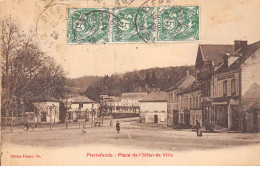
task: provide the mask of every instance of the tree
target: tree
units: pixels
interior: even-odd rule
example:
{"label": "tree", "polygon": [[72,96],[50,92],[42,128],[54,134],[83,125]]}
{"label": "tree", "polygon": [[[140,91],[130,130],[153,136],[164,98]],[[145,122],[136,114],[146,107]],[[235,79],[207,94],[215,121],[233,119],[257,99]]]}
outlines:
{"label": "tree", "polygon": [[6,116],[10,116],[11,112],[11,107],[14,94],[15,86],[14,87],[16,79],[12,78],[13,72],[13,59],[16,57],[17,51],[20,47],[19,40],[18,40],[20,36],[18,29],[18,25],[14,23],[14,22],[11,18],[7,18],[1,21],[1,45],[2,75],[2,96],[6,99],[2,99],[2,103],[3,109],[5,113],[4,115]]}
{"label": "tree", "polygon": [[34,98],[40,96],[49,96],[54,97],[59,99],[63,96],[64,90],[65,78],[65,74],[62,67],[56,63],[54,59],[46,54],[40,50],[38,43],[34,39],[34,35],[31,31],[28,36],[20,33],[18,24],[11,18],[7,18],[1,21],[1,39],[2,81],[2,115],[7,117],[20,116],[23,114],[21,107],[25,104],[29,102]]}
{"label": "tree", "polygon": [[156,86],[158,82],[157,76],[155,70],[152,70],[151,83],[153,87],[157,87]]}

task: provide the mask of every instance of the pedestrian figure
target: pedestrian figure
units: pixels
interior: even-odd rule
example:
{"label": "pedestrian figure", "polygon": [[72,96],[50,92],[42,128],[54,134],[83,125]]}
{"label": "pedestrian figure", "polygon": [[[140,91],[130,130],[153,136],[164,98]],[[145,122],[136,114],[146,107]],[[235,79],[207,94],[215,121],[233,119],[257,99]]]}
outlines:
{"label": "pedestrian figure", "polygon": [[83,125],[82,132],[82,134],[86,134],[86,130],[85,129],[87,128],[86,125]]}
{"label": "pedestrian figure", "polygon": [[198,120],[196,120],[196,124],[197,136],[202,136],[202,133],[200,123],[199,124]]}
{"label": "pedestrian figure", "polygon": [[28,131],[29,129],[29,124],[27,123],[25,123],[25,130]]}
{"label": "pedestrian figure", "polygon": [[117,121],[116,126],[116,130],[119,134],[120,130],[120,125],[119,121]]}
{"label": "pedestrian figure", "polygon": [[28,123],[25,123],[24,126],[24,131],[27,131],[27,125],[26,124]]}

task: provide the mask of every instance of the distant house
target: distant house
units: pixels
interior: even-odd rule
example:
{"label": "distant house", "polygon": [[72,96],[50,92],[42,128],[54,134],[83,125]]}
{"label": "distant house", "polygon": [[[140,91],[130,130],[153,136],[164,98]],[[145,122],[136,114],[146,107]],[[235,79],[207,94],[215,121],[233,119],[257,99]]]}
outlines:
{"label": "distant house", "polygon": [[58,123],[60,120],[59,115],[60,117],[60,113],[59,109],[60,105],[60,100],[56,99],[55,98],[46,96],[47,97],[44,97],[36,98],[31,101],[33,104],[37,112],[36,111],[37,117],[37,122],[40,123]]}
{"label": "distant house", "polygon": [[107,108],[108,114],[115,113],[120,113],[121,101],[121,97],[111,96],[109,96],[109,98],[106,104],[107,104]]}
{"label": "distant house", "polygon": [[86,121],[90,119],[91,117],[93,118],[97,116],[97,113],[99,106],[100,105],[96,102],[92,100],[87,97],[83,96],[74,96],[76,97],[68,98],[67,100],[68,104],[67,108],[68,116],[67,118],[69,122],[77,121],[81,120]]}
{"label": "distant house", "polygon": [[140,100],[140,117],[142,121],[143,119],[145,123],[161,123],[165,122],[166,124],[167,114],[167,93],[163,91],[159,91],[155,92],[152,92],[145,96]]}
{"label": "distant house", "polygon": [[178,93],[182,90],[186,88],[196,81],[196,78],[193,76],[188,73],[190,72],[187,72],[186,76],[167,90],[166,89],[167,95],[167,126],[173,127],[179,125],[180,118],[179,115],[179,100]]}
{"label": "distant house", "polygon": [[120,112],[125,113],[139,113],[140,111],[140,102],[139,102],[143,97],[147,95],[147,93],[145,92],[132,92],[128,93],[122,93],[121,96],[121,101]]}

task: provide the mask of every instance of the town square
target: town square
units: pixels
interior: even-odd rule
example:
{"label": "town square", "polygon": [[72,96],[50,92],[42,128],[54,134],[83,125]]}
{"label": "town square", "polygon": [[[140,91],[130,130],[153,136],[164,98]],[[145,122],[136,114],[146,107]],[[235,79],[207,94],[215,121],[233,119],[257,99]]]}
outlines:
{"label": "town square", "polygon": [[260,147],[260,38],[259,1],[233,0],[228,2],[221,0],[209,2],[202,0],[187,1],[179,0],[37,0],[4,0],[0,2],[1,82],[1,148],[0,165],[124,165],[260,165],[259,157]]}

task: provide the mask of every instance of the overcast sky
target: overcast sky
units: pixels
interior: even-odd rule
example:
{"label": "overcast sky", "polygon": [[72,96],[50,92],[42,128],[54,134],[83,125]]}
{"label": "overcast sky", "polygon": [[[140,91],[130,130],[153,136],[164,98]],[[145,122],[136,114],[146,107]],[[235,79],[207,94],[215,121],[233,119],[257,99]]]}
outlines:
{"label": "overcast sky", "polygon": [[192,4],[196,4],[200,5],[200,42],[181,42],[158,44],[113,44],[97,45],[87,44],[81,45],[77,44],[73,45],[68,45],[66,41],[67,24],[66,17],[66,5],[59,5],[43,12],[43,17],[37,21],[38,17],[43,10],[45,5],[43,1],[19,0],[2,2],[0,11],[2,16],[7,16],[12,15],[12,17],[17,19],[22,28],[26,33],[30,29],[35,30],[37,22],[37,34],[41,47],[48,55],[52,56],[63,66],[69,77],[78,77],[86,75],[97,75],[102,76],[106,74],[119,73],[123,73],[127,71],[137,70],[155,67],[162,67],[184,65],[194,65],[197,52],[198,44],[233,44],[235,40],[248,40],[249,44],[260,40],[260,21],[259,17],[260,1],[246,0],[212,0],[176,1],[176,3]]}

